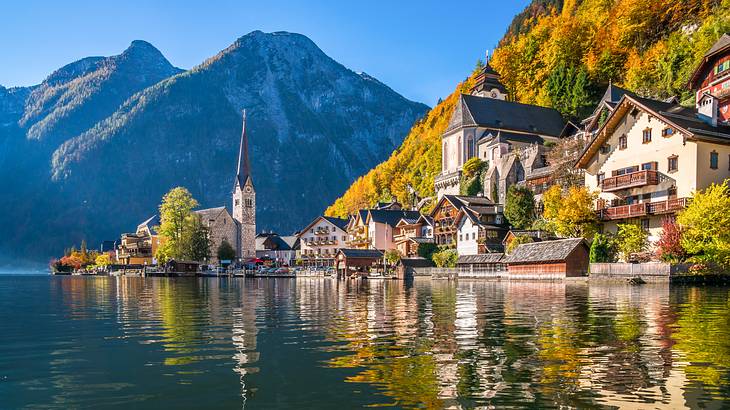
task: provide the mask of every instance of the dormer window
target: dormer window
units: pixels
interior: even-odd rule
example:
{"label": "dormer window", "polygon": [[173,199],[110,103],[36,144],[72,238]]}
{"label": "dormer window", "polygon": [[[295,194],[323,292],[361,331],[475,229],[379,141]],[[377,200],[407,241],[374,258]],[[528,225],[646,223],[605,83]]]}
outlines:
{"label": "dormer window", "polygon": [[667,127],[662,130],[662,137],[671,137],[674,133],[674,129],[670,127]]}
{"label": "dormer window", "polygon": [[652,137],[651,134],[651,128],[647,128],[643,130],[642,135],[642,143],[646,144],[651,142]]}

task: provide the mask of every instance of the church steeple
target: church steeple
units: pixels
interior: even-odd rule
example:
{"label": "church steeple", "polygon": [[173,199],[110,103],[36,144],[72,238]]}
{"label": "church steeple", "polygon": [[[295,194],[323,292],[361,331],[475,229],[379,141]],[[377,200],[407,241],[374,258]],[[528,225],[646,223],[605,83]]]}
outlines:
{"label": "church steeple", "polygon": [[238,257],[244,260],[255,256],[256,218],[256,193],[252,181],[251,170],[248,153],[248,139],[246,131],[246,112],[244,109],[243,116],[242,129],[237,168],[232,197],[233,201],[233,218],[236,222],[238,233],[237,253]]}
{"label": "church steeple", "polygon": [[252,184],[250,166],[248,152],[248,138],[246,132],[246,109],[243,110],[242,132],[239,150],[237,171],[235,183],[238,187],[243,188],[250,179],[251,186]]}

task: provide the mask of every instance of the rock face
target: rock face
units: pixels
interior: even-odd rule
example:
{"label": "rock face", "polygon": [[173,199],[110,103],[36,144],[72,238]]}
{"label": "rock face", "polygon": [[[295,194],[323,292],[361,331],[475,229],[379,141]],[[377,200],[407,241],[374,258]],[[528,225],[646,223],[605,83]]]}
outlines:
{"label": "rock face", "polygon": [[[388,156],[398,146],[414,121],[426,112],[427,106],[409,101],[370,76],[352,72],[324,54],[311,40],[299,34],[252,32],[192,70],[179,72],[150,44],[137,40],[121,55],[107,58],[89,57],[61,68],[38,86],[25,90],[22,115],[13,114],[3,106],[17,107],[17,98],[5,98],[0,88],[0,118],[18,116],[16,122],[0,130],[0,143],[14,146],[14,152],[33,153],[21,158],[0,158],[0,183],[13,184],[26,196],[0,201],[0,222],[12,228],[10,234],[0,238],[0,254],[20,251],[29,255],[46,256],[84,238],[90,242],[115,238],[155,212],[162,195],[173,186],[186,186],[204,207],[227,205],[229,210],[241,127],[241,109],[247,109],[250,153],[257,194],[258,226],[288,234],[306,224],[361,174]],[[27,169],[30,178],[20,178],[11,170]],[[20,213],[27,215],[21,227],[13,223]]]}

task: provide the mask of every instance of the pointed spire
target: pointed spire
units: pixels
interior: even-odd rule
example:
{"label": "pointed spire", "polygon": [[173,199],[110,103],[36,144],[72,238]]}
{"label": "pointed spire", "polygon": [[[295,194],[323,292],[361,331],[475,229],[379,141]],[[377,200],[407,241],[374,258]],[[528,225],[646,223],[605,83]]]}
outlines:
{"label": "pointed spire", "polygon": [[244,109],[242,113],[243,120],[242,125],[242,131],[239,152],[236,179],[236,184],[243,188],[247,180],[251,178],[250,166],[248,154],[248,140],[246,132],[246,110]]}

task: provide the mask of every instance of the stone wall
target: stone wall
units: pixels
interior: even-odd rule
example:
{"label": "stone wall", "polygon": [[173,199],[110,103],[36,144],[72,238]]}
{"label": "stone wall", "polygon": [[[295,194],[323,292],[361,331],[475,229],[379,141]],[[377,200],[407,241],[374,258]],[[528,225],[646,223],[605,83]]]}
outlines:
{"label": "stone wall", "polygon": [[212,263],[218,263],[217,252],[219,247],[225,238],[235,250],[237,242],[237,226],[230,214],[226,211],[220,213],[216,219],[212,221],[204,221],[204,223],[209,224],[210,257],[209,261]]}

